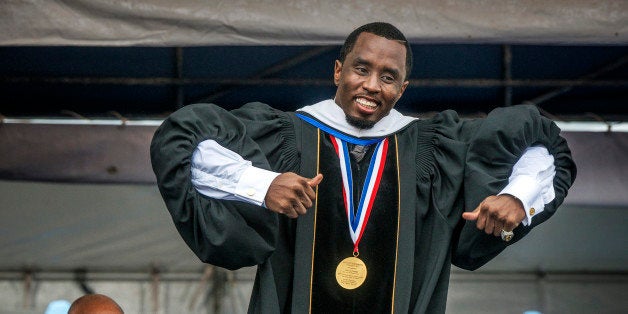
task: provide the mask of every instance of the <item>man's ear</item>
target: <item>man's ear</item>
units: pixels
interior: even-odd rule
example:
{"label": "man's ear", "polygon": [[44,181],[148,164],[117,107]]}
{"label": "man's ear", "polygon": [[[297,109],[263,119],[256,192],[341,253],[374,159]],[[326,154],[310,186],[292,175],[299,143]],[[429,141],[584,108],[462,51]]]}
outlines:
{"label": "man's ear", "polygon": [[397,100],[395,102],[399,100],[402,96],[406,89],[409,84],[409,81],[404,81],[401,86],[400,91],[398,95]]}
{"label": "man's ear", "polygon": [[401,96],[405,91],[408,85],[409,85],[409,81],[405,80],[407,81],[405,81],[402,83],[400,96],[401,98]]}
{"label": "man's ear", "polygon": [[338,60],[335,61],[334,72],[334,83],[337,87],[339,85],[341,72],[342,70],[342,63]]}

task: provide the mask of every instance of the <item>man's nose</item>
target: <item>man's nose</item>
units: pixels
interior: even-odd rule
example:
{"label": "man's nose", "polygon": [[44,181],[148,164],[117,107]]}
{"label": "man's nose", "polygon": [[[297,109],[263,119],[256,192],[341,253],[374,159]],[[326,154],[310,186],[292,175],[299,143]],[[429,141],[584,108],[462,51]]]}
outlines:
{"label": "man's nose", "polygon": [[369,75],[364,79],[363,84],[363,88],[368,91],[372,93],[376,93],[380,91],[381,87],[380,85],[379,78],[375,75]]}

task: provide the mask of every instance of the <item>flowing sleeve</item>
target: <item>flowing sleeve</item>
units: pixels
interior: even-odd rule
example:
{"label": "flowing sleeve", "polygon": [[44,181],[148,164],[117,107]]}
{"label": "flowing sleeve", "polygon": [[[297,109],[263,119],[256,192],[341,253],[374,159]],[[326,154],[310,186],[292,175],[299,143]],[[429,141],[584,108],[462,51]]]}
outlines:
{"label": "flowing sleeve", "polygon": [[516,242],[527,234],[533,228],[549,218],[563,201],[576,176],[576,167],[571,157],[571,153],[565,139],[560,136],[560,129],[550,120],[541,116],[535,106],[519,106],[495,109],[484,119],[470,120],[463,122],[457,130],[459,138],[468,143],[463,189],[464,207],[466,212],[474,210],[485,197],[496,194],[508,184],[508,179],[513,169],[513,165],[517,162],[527,148],[536,145],[545,146],[553,157],[556,174],[553,181],[555,196],[551,202],[545,205],[545,210],[534,217],[531,224],[527,226],[521,225],[514,230],[515,236],[511,242],[504,242],[499,238],[477,229],[474,222],[461,219],[454,240],[454,249],[452,261],[458,267],[474,270],[485,264],[508,246]]}
{"label": "flowing sleeve", "polygon": [[[219,200],[204,196],[195,190],[191,182],[191,161],[194,150],[204,140],[211,139],[227,149],[237,153],[257,167],[268,170],[291,166],[282,156],[281,147],[271,143],[283,143],[281,136],[289,134],[291,130],[280,130],[289,127],[288,118],[281,116],[280,112],[271,111],[268,106],[251,113],[245,108],[238,111],[230,112],[212,104],[197,104],[187,106],[177,111],[167,118],[157,130],[151,143],[151,161],[157,180],[158,187],[178,231],[186,243],[203,262],[230,269],[234,269],[260,264],[274,251],[277,234],[277,215],[267,209],[243,202]],[[250,124],[247,119],[255,120],[256,124]],[[295,155],[293,152],[284,155]],[[260,135],[260,130],[266,132]]]}

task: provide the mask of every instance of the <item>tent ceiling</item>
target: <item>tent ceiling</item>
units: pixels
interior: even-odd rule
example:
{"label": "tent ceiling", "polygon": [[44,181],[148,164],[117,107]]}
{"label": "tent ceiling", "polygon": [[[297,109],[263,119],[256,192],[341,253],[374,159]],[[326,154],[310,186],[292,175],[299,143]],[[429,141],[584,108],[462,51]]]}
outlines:
{"label": "tent ceiling", "polygon": [[[8,117],[25,116],[113,116],[112,110],[128,118],[147,117],[161,117],[185,104],[202,101],[214,102],[226,108],[234,108],[251,101],[261,101],[288,111],[334,96],[332,78],[333,64],[340,46],[208,46],[183,48],[133,47],[7,47],[0,49],[0,113]],[[415,59],[409,88],[397,105],[399,111],[416,114],[453,108],[463,114],[487,112],[499,106],[532,101],[550,113],[562,117],[592,113],[606,120],[624,120],[628,109],[628,46],[555,46],[518,45],[512,46],[469,44],[414,44],[413,48]],[[510,55],[506,64],[504,55]]]}
{"label": "tent ceiling", "polygon": [[621,0],[592,1],[582,0],[545,1],[541,0],[509,1],[495,0],[470,1],[460,0],[394,0],[384,1],[370,0],[346,2],[287,0],[215,0],[211,1],[183,0],[174,2],[165,0],[139,1],[109,0],[105,1],[76,0],[72,1],[3,1],[0,7],[0,45],[47,45],[160,46],[247,45],[318,45],[339,44],[352,29],[364,23],[377,20],[396,23],[413,43],[431,42],[464,43],[492,42],[503,43],[549,43],[610,44],[625,43],[628,39],[628,2]]}

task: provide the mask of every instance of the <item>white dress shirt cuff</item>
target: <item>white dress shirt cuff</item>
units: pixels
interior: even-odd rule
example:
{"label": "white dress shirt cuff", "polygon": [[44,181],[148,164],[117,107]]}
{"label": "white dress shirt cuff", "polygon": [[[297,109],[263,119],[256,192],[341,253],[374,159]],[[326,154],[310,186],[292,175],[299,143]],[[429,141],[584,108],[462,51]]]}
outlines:
{"label": "white dress shirt cuff", "polygon": [[250,166],[245,169],[236,185],[235,194],[240,197],[245,199],[250,203],[260,206],[264,206],[264,199],[269,188],[272,182],[279,174],[274,172],[252,166]]}
{"label": "white dress shirt cuff", "polygon": [[508,194],[517,198],[522,202],[526,216],[522,222],[526,226],[530,224],[533,216],[543,211],[544,205],[543,199],[541,195],[542,186],[537,180],[529,176],[521,175],[512,177],[509,183],[498,195]]}

